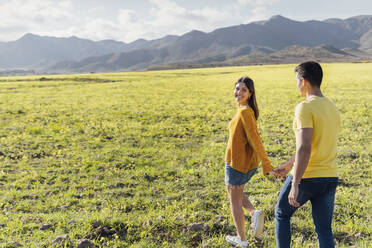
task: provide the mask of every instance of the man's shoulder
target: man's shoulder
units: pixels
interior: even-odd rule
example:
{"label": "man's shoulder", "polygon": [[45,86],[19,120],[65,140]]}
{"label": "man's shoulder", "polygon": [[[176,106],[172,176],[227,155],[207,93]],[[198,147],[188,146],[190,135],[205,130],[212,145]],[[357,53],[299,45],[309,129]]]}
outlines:
{"label": "man's shoulder", "polygon": [[319,108],[320,106],[331,105],[329,104],[334,105],[332,101],[325,97],[317,97],[313,98],[313,97],[304,100],[297,104],[296,109],[296,111],[302,111],[309,110],[309,111],[314,108]]}
{"label": "man's shoulder", "polygon": [[335,109],[338,110],[336,105],[335,104],[330,98],[324,97],[327,105],[330,106]]}
{"label": "man's shoulder", "polygon": [[296,114],[297,112],[301,112],[307,110],[311,107],[311,102],[310,102],[306,100],[303,101],[297,104],[296,108],[295,109]]}

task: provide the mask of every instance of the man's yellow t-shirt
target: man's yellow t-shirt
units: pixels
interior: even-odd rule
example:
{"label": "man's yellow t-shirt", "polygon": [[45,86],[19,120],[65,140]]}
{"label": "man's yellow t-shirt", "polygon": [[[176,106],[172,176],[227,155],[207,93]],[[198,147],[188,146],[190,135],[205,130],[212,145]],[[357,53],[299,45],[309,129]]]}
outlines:
{"label": "man's yellow t-shirt", "polygon": [[297,105],[293,122],[293,127],[296,134],[297,130],[303,128],[312,128],[313,132],[311,144],[311,153],[308,165],[302,178],[331,177],[337,177],[336,145],[340,126],[340,114],[333,102],[326,97],[312,96]]}

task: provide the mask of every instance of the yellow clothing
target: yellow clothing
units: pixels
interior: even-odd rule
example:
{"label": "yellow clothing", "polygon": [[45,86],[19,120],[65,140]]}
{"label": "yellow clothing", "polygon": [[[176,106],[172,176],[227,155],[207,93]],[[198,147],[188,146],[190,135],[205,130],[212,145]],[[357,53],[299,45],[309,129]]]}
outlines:
{"label": "yellow clothing", "polygon": [[263,172],[265,175],[273,169],[265,150],[258,132],[256,118],[255,120],[254,111],[249,107],[239,107],[238,111],[229,124],[229,138],[226,152],[225,161],[233,168],[243,173],[246,173],[250,170],[258,167],[260,160],[262,160]]}
{"label": "yellow clothing", "polygon": [[335,105],[327,97],[312,96],[297,105],[293,122],[293,127],[296,134],[298,129],[305,128],[312,128],[313,132],[311,144],[311,155],[305,172],[302,178],[329,177],[337,177],[336,150],[337,137],[340,127],[340,115]]}

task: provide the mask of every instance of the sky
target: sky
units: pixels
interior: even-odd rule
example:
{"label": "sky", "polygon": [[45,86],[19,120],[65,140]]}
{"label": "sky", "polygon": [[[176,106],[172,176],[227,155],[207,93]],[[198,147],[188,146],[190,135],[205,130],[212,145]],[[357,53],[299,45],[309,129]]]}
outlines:
{"label": "sky", "polygon": [[206,32],[210,32],[218,28],[248,23],[261,20],[266,20],[275,15],[280,15],[298,21],[317,20],[321,21],[330,18],[337,18],[344,19],[359,15],[372,15],[372,0],[240,0],[0,0],[0,41],[12,41],[18,39],[27,33],[31,33],[44,36],[67,37],[74,36],[94,40],[112,39],[128,43],[140,38],[149,40],[163,37],[167,35],[181,35],[192,30],[198,30]]}

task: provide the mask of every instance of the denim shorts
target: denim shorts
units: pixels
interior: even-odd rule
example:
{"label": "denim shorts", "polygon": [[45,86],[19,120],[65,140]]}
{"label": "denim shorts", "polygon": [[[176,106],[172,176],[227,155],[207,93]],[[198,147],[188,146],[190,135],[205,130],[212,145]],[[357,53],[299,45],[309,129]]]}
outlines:
{"label": "denim shorts", "polygon": [[239,171],[234,169],[229,165],[226,162],[225,164],[225,183],[226,185],[237,186],[243,185],[247,183],[256,172],[257,170],[257,168],[250,170],[246,173],[243,173]]}

